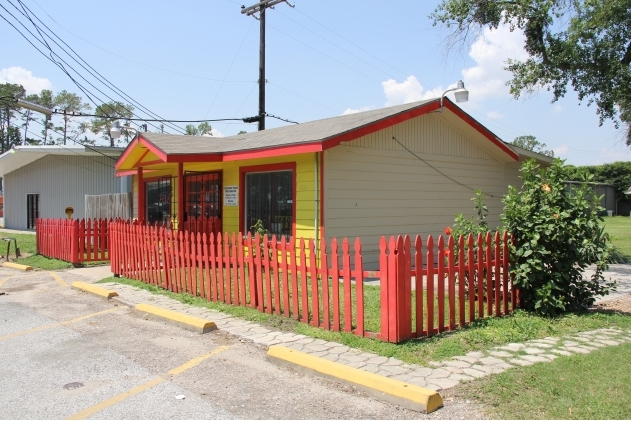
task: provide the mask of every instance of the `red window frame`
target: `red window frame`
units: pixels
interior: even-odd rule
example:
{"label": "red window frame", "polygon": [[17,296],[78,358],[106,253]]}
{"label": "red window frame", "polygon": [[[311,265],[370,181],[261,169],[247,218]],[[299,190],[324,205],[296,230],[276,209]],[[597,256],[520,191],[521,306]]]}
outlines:
{"label": "red window frame", "polygon": [[296,162],[286,162],[284,163],[249,166],[240,167],[239,192],[239,231],[243,233],[247,233],[249,227],[245,227],[245,214],[246,210],[245,203],[245,176],[249,173],[266,172],[283,171],[292,170],[292,194],[293,198],[292,207],[292,225],[291,234],[294,239],[296,236],[296,205],[297,201],[296,190]]}

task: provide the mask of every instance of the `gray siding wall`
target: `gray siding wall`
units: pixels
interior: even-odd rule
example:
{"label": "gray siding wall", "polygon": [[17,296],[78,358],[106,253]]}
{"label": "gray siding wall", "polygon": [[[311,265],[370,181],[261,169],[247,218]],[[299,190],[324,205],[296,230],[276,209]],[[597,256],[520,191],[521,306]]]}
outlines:
{"label": "gray siding wall", "polygon": [[74,210],[73,218],[84,218],[84,195],[88,194],[92,195],[112,193],[119,193],[121,189],[121,181],[115,177],[114,168],[114,160],[104,156],[81,156],[77,155],[63,156],[49,155],[6,175],[3,180],[4,188],[4,217],[5,227],[11,229],[27,229],[27,194],[39,194],[40,218],[65,218],[65,208],[70,205]]}
{"label": "gray siding wall", "polygon": [[453,225],[455,214],[463,212],[467,217],[474,215],[472,198],[476,194],[471,190],[448,179],[411,154],[393,140],[393,135],[417,156],[465,186],[482,191],[496,197],[485,197],[489,209],[488,224],[493,229],[499,225],[502,208],[501,198],[507,190],[507,186],[517,180],[518,163],[509,167],[493,158],[467,138],[467,134],[452,127],[438,113],[419,117],[328,150],[324,155],[325,231],[328,242],[333,237],[361,238],[365,265],[373,269],[378,261],[378,246],[380,237],[399,234],[422,235],[425,242],[427,234],[440,235],[445,227]]}

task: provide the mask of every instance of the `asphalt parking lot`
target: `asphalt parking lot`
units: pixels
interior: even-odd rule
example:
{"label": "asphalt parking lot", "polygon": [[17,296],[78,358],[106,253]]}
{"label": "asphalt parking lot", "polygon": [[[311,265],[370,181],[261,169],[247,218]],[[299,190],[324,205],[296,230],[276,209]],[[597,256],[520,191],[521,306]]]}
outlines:
{"label": "asphalt parking lot", "polygon": [[70,288],[72,276],[69,272],[44,272],[24,273],[0,269],[0,299],[0,391],[3,403],[0,407],[0,418],[10,419],[243,419],[388,419],[449,418],[458,417],[460,408],[445,408],[429,415],[419,414],[371,398],[349,386],[275,365],[265,359],[265,350],[218,331],[202,335],[146,318],[128,308]]}

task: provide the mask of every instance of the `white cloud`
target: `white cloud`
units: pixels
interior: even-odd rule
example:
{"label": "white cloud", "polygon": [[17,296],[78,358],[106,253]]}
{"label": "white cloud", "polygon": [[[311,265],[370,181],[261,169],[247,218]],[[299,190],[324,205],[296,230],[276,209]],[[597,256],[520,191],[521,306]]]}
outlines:
{"label": "white cloud", "polygon": [[500,113],[496,111],[490,111],[486,113],[486,116],[491,119],[499,119],[503,117],[503,114]]}
{"label": "white cloud", "polygon": [[561,113],[563,109],[561,105],[555,105],[553,109],[554,112],[557,113]]}
{"label": "white cloud", "polygon": [[471,47],[469,53],[470,57],[476,62],[475,66],[463,69],[462,73],[466,88],[470,91],[470,101],[480,101],[488,98],[509,96],[509,90],[506,83],[513,75],[504,69],[508,58],[523,60],[529,57],[523,48],[525,37],[519,30],[511,32],[508,26],[503,25],[494,30],[485,29]]}
{"label": "white cloud", "polygon": [[21,84],[25,89],[27,94],[39,94],[42,89],[52,89],[52,83],[47,79],[33,76],[32,72],[21,67],[13,66],[15,67],[3,68],[0,72],[0,83],[4,83]]}
{"label": "white cloud", "polygon": [[348,108],[341,114],[344,115],[355,114],[355,113],[372,110],[375,108],[372,106],[364,106],[357,109]]}
{"label": "white cloud", "polygon": [[220,137],[218,138],[226,136],[222,133],[222,132],[217,129],[213,128],[210,133],[210,135],[206,135],[204,136]]}
{"label": "white cloud", "polygon": [[393,79],[385,80],[382,84],[386,100],[385,106],[390,106],[404,104],[439,97],[444,90],[441,86],[427,91],[424,88],[414,75],[409,75],[406,80],[400,83]]}
{"label": "white cloud", "polygon": [[567,154],[568,151],[569,153],[569,147],[565,144],[563,144],[556,148],[553,148],[553,153],[554,151],[555,156],[561,156]]}

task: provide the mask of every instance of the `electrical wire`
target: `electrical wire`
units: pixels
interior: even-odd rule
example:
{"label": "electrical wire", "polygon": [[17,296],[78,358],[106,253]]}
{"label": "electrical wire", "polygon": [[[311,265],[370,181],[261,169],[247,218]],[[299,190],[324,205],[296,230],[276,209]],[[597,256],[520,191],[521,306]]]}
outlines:
{"label": "electrical wire", "polygon": [[[226,79],[229,74],[236,59],[253,25],[254,21],[252,21],[235,55],[234,56],[232,61],[217,91],[205,116],[207,117],[215,102],[223,86]],[[259,83],[264,82],[265,81],[259,81]]]}
{"label": "electrical wire", "polygon": [[[86,62],[67,44],[44,24],[42,23],[50,32],[70,49],[79,59],[76,58],[66,50],[49,35],[47,33],[42,34],[43,30],[34,22],[26,11],[29,10],[20,0],[16,0],[27,10],[20,11],[10,0],[7,0],[11,5],[27,19],[28,19],[40,35],[41,39],[37,37],[20,21],[10,12],[2,6],[3,9],[8,13],[30,33],[33,37],[47,48],[51,54],[50,60],[61,68],[82,91],[96,107],[100,106],[92,98],[93,95],[102,103],[106,102],[93,94],[89,95],[85,88],[76,81],[59,61],[55,60],[54,56],[71,69],[91,86],[112,101],[118,102],[98,88],[75,69],[55,52],[46,41],[46,36],[52,41],[65,53],[93,76],[97,80],[116,92],[117,91],[134,103],[138,105],[140,109],[152,115],[159,117],[146,108],[112,84]],[[181,128],[170,126],[174,130],[184,133]],[[83,61],[92,71],[87,68],[79,60]],[[37,16],[33,14],[37,20],[41,21]],[[129,110],[134,115],[138,115]],[[18,31],[26,38],[19,30]],[[92,72],[93,70],[97,75]],[[154,124],[153,126],[158,129]]]}
{"label": "electrical wire", "polygon": [[[184,73],[151,65],[137,61],[129,59],[91,42],[91,41],[85,39],[69,30],[60,24],[40,5],[34,0],[32,0],[55,24],[65,31],[77,38],[107,53],[126,61],[136,64],[162,71],[198,79],[216,82],[222,82],[222,80]],[[255,83],[254,81],[248,80],[224,80],[225,83]]]}
{"label": "electrical wire", "polygon": [[268,113],[265,113],[266,116],[269,117],[273,118],[290,123],[296,124],[300,124],[299,123],[294,121],[282,118]]}
{"label": "electrical wire", "polygon": [[[464,184],[454,179],[448,175],[444,173],[437,168],[432,165],[422,158],[409,149],[394,136],[391,138],[397,143],[404,149],[409,153],[418,159],[437,172],[453,182],[467,189],[475,192],[475,189]],[[501,198],[501,196],[497,196],[486,193],[482,193],[487,196],[495,198]]]}
{"label": "electrical wire", "polygon": [[[53,39],[48,34],[47,36],[71,58],[98,80],[106,86],[113,90],[137,105],[142,110],[148,114],[157,117],[161,117],[149,110],[137,101],[118,88],[92,67],[63,40],[34,14],[28,7],[23,4],[21,0],[17,0],[22,7],[24,12],[23,14],[33,25],[38,31],[41,34],[39,26],[32,20],[26,11],[27,10],[54,36],[73,52],[72,53],[82,62],[79,61]],[[173,126],[168,126],[177,131],[183,132],[180,128]],[[81,62],[89,67],[89,69],[87,69]],[[10,0],[6,0],[11,4],[15,7]],[[102,93],[112,100],[111,98],[99,90]],[[93,73],[94,71],[98,76],[98,77]],[[47,43],[48,48],[52,51]],[[131,113],[131,110],[126,110]],[[74,68],[73,70],[78,73]]]}

